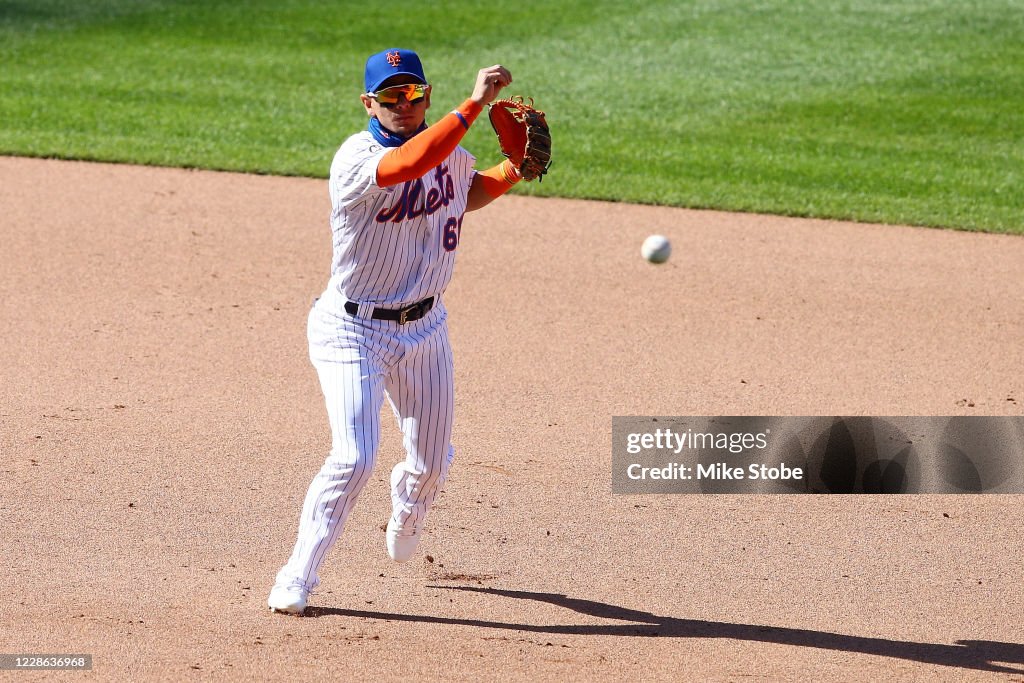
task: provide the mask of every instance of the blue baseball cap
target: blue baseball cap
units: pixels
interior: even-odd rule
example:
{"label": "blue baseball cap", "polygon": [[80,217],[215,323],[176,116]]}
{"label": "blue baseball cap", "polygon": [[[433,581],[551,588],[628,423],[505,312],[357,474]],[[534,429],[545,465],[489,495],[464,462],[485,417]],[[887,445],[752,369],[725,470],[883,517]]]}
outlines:
{"label": "blue baseball cap", "polygon": [[375,92],[384,81],[393,76],[402,74],[414,76],[423,84],[427,83],[419,56],[414,51],[398,48],[391,48],[370,56],[366,61],[364,81],[367,93]]}

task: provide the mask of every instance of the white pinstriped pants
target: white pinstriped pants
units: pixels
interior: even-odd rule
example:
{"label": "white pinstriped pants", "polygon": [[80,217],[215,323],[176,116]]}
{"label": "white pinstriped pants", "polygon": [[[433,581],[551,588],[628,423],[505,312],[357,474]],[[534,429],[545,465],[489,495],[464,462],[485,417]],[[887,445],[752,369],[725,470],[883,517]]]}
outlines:
{"label": "white pinstriped pants", "polygon": [[300,580],[310,589],[319,584],[318,568],[344,528],[345,522],[374,468],[379,443],[381,406],[386,395],[402,430],[406,459],[395,466],[391,476],[392,517],[399,529],[422,528],[428,512],[447,475],[455,452],[450,443],[454,408],[453,365],[444,306],[439,301],[423,319],[403,324],[330,313],[320,301],[310,311],[308,327],[310,358],[317,371],[326,403],[332,436],[332,450],[308,489],[302,509],[297,541],[289,561],[279,572],[277,582]]}

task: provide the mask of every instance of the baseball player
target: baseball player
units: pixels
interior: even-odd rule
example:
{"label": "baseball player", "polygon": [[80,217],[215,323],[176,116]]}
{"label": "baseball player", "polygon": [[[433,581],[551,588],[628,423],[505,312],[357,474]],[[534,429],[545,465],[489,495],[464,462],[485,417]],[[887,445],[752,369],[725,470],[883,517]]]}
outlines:
{"label": "baseball player", "polygon": [[311,590],[319,584],[318,569],[340,533],[374,467],[379,441],[379,413],[386,396],[401,428],[406,456],[390,473],[392,512],[386,528],[386,551],[397,563],[409,560],[419,542],[429,510],[448,473],[455,452],[450,442],[454,409],[453,367],[443,295],[452,273],[466,211],[480,209],[510,189],[521,177],[508,159],[488,170],[474,171],[474,157],[458,145],[480,113],[513,78],[505,67],[496,65],[479,70],[471,96],[428,128],[424,119],[432,93],[417,53],[393,47],[368,57],[365,67],[365,92],[359,97],[369,118],[368,128],[347,138],[334,157],[329,180],[333,258],[330,280],[308,317],[309,352],[325,397],[332,438],[331,451],[310,485],[302,507],[297,540],[290,558],[278,573],[267,602],[272,611],[302,614]]}

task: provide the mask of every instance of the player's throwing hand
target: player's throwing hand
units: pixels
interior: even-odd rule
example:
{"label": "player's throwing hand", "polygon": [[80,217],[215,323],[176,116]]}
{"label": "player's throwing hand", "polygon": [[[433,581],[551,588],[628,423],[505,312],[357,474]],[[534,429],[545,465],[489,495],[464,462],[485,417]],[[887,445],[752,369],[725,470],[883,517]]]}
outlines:
{"label": "player's throwing hand", "polygon": [[504,67],[499,64],[479,70],[474,90],[470,99],[482,105],[486,105],[493,101],[501,90],[512,82],[511,73]]}

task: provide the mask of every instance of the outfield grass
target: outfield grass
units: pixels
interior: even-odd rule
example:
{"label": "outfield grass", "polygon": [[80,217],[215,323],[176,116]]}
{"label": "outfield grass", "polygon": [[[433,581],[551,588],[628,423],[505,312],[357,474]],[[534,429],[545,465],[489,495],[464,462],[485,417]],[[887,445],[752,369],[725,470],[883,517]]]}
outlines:
{"label": "outfield grass", "polygon": [[[553,126],[555,165],[546,180],[515,191],[527,193],[1023,233],[1024,215],[1024,4],[1019,0],[821,0],[710,0],[642,3],[587,1],[511,4],[490,2],[361,3],[288,0],[147,2],[140,0],[0,0],[0,152],[323,177],[339,142],[366,123],[357,99],[366,54],[397,44],[419,50],[435,90],[433,115],[446,112],[470,93],[477,68],[499,62],[509,66],[516,80],[512,91],[534,96]],[[500,159],[489,126],[476,125],[463,143],[486,165]]]}

